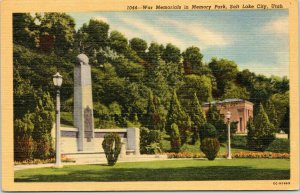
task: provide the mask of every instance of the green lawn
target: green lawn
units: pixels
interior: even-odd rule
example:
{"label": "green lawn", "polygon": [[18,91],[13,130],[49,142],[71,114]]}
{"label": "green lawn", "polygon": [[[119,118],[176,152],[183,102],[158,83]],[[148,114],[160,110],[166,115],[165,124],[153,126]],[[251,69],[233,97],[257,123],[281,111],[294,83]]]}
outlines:
{"label": "green lawn", "polygon": [[57,182],[80,181],[178,181],[182,180],[186,181],[191,180],[275,180],[290,179],[290,161],[286,159],[235,159],[229,160],[223,159],[214,161],[202,160],[171,160],[146,162],[124,163],[118,163],[113,167],[102,165],[70,165],[60,169],[52,168],[48,168],[30,169],[15,171],[15,182],[27,181],[36,182]]}

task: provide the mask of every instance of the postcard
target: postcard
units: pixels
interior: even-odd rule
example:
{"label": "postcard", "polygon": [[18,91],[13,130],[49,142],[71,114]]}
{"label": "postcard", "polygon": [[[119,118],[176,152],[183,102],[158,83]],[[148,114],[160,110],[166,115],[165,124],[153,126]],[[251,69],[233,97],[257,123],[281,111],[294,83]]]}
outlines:
{"label": "postcard", "polygon": [[1,5],[1,77],[2,183],[3,191],[181,191],[206,190],[299,190],[299,112],[298,21],[298,0],[243,1],[221,0],[185,1],[175,0],[157,1],[117,0],[55,1],[18,0],[2,0]]}

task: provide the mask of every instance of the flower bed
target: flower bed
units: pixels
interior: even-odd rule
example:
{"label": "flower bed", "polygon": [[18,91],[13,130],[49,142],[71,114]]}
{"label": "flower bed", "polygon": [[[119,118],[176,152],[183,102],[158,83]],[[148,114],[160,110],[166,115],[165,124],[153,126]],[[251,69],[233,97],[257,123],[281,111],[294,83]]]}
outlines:
{"label": "flower bed", "polygon": [[[19,165],[34,164],[41,164],[54,163],[56,162],[55,158],[51,158],[43,160],[39,159],[26,160],[22,161],[16,161],[15,160],[14,165]],[[73,162],[74,164],[75,160],[62,156],[61,159],[62,162]]]}
{"label": "flower bed", "polygon": [[[266,152],[236,152],[238,153],[234,153],[233,152],[232,157],[237,158],[277,158],[288,159],[290,158],[290,154],[288,153],[282,153]],[[223,156],[226,157],[226,156],[227,155]]]}
{"label": "flower bed", "polygon": [[[282,153],[264,152],[254,152],[248,151],[250,152],[240,152],[232,153],[232,157],[235,158],[271,158],[284,159],[288,159],[290,158],[290,154],[288,153]],[[184,152],[180,153],[164,153],[169,159],[176,158],[205,158],[205,155],[202,153],[195,153]],[[227,154],[218,154],[217,158],[226,158],[227,156]]]}

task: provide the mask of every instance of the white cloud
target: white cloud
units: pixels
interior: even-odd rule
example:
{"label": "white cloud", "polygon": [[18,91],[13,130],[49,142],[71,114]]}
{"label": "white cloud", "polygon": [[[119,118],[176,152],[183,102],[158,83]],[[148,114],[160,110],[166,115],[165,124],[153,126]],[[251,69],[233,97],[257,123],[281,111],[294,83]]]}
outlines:
{"label": "white cloud", "polygon": [[283,17],[279,18],[268,23],[264,26],[263,25],[262,31],[265,32],[277,34],[281,35],[284,34],[288,34],[289,30],[288,23],[288,17]]}
{"label": "white cloud", "polygon": [[184,33],[186,33],[190,36],[194,38],[199,42],[196,43],[201,45],[200,46],[201,48],[205,48],[215,46],[225,46],[233,42],[229,36],[225,36],[225,34],[209,29],[206,27],[198,23],[185,23],[169,19],[162,19],[159,21],[172,25],[178,29],[184,31]]}
{"label": "white cloud", "polygon": [[257,74],[262,74],[266,76],[276,75],[281,77],[284,76],[288,76],[289,78],[289,66],[283,63],[277,64],[271,64],[273,65],[262,63],[242,63],[244,64],[239,64],[241,70],[245,69],[249,69],[251,72],[255,72]]}
{"label": "white cloud", "polygon": [[123,17],[118,19],[122,20],[121,21],[131,26],[144,33],[143,35],[147,35],[151,37],[152,38],[151,41],[155,41],[157,42],[166,44],[167,43],[171,43],[177,46],[182,47],[184,44],[184,42],[178,38],[173,36],[169,33],[166,33],[157,29],[157,27],[146,22],[141,20],[129,17]]}
{"label": "white cloud", "polygon": [[135,37],[139,37],[142,35],[130,29],[124,27],[112,25],[111,29],[112,28],[114,30],[116,30],[120,32],[126,36],[126,38],[131,39]]}
{"label": "white cloud", "polygon": [[268,76],[272,75],[276,75],[281,77],[284,76],[288,76],[289,78],[289,55],[288,51],[276,51],[278,52],[274,52],[274,61],[269,63],[267,62],[263,62],[243,63],[239,63],[239,65],[241,68],[242,69],[249,69],[249,70],[258,74],[262,74]]}
{"label": "white cloud", "polygon": [[109,21],[106,17],[100,16],[99,16],[92,17],[93,20],[97,20],[102,21],[108,23]]}

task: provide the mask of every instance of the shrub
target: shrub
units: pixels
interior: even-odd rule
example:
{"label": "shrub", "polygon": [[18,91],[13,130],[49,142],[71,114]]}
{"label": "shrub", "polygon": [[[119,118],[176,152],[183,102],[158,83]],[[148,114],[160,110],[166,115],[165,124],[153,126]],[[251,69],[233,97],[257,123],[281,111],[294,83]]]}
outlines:
{"label": "shrub", "polygon": [[247,140],[247,145],[250,150],[252,150],[265,151],[268,147],[275,139],[275,129],[273,124],[271,124],[262,104],[259,105],[257,116],[256,114],[254,121],[253,121],[251,117],[248,121],[247,126],[248,131]]}
{"label": "shrub", "polygon": [[157,154],[162,153],[161,147],[160,143],[150,143],[152,144],[148,145],[145,147],[147,154]]}
{"label": "shrub", "polygon": [[171,126],[171,134],[170,138],[171,146],[171,151],[175,152],[179,152],[181,145],[181,140],[179,130],[177,124],[173,123]]}
{"label": "shrub", "polygon": [[16,161],[20,161],[30,159],[32,159],[33,155],[34,147],[34,143],[32,137],[27,135],[23,135],[25,136],[19,136],[15,138],[15,143],[14,156]]}
{"label": "shrub", "polygon": [[153,143],[160,143],[161,139],[161,132],[158,130],[150,130],[148,136],[148,140],[150,144]]}
{"label": "shrub", "polygon": [[105,134],[104,139],[102,143],[102,146],[104,150],[108,163],[109,166],[111,166],[115,165],[118,159],[119,153],[120,155],[121,147],[121,139],[119,135],[115,133],[107,133],[109,134]]}
{"label": "shrub", "polygon": [[203,128],[200,129],[200,137],[201,141],[205,139],[206,138],[213,138],[217,137],[217,131],[214,125],[210,124],[211,123],[208,123],[204,124]]}
{"label": "shrub", "polygon": [[158,130],[149,130],[148,128],[142,127],[140,130],[140,152],[143,154],[153,154],[160,153],[161,151],[161,143],[160,145],[161,137],[161,132]]}
{"label": "shrub", "polygon": [[140,129],[140,153],[143,154],[147,153],[147,149],[146,148],[149,143],[148,144],[148,140],[149,132],[150,132],[148,128],[142,127]]}
{"label": "shrub", "polygon": [[42,134],[39,140],[34,141],[34,157],[38,159],[46,159],[50,157],[51,144],[51,140],[50,140],[48,135],[46,134]]}
{"label": "shrub", "polygon": [[201,151],[205,154],[209,161],[210,160],[214,160],[218,153],[220,148],[220,144],[217,138],[205,138],[201,143],[200,147]]}
{"label": "shrub", "polygon": [[231,146],[235,148],[239,148],[246,149],[247,147],[247,137],[245,136],[240,136],[234,135],[232,138],[231,142]]}
{"label": "shrub", "polygon": [[281,153],[289,153],[290,151],[290,140],[288,139],[275,139],[269,146],[266,150],[267,151]]}

